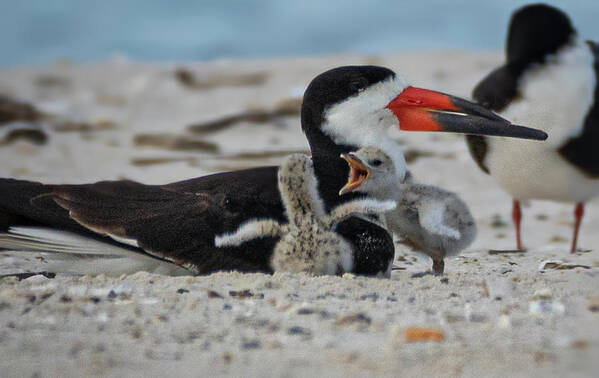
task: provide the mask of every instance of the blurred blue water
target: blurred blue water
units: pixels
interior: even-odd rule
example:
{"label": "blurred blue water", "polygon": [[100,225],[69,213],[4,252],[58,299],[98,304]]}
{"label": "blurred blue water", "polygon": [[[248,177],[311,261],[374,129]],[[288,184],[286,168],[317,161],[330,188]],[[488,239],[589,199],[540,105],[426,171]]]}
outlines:
{"label": "blurred blue water", "polygon": [[[511,11],[527,2],[508,0],[485,1],[479,0],[428,0],[412,1],[352,0],[259,0],[251,1],[233,0],[211,1],[174,0],[168,1],[120,0],[0,0],[0,66],[33,65],[45,64],[64,57],[80,61],[104,59],[119,53],[140,60],[183,61],[235,57],[256,57],[345,53],[379,53],[427,49],[497,49],[503,46],[508,19]],[[549,1],[568,12],[583,37],[599,39],[599,0],[583,0],[579,1]]]}

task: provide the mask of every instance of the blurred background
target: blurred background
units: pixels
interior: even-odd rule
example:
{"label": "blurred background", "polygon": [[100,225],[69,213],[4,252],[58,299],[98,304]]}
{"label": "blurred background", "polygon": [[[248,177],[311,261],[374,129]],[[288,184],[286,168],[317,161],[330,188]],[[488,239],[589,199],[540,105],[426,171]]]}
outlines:
{"label": "blurred background", "polygon": [[[376,54],[412,50],[455,49],[468,50],[477,49],[494,50],[502,48],[509,16],[513,10],[528,2],[511,0],[488,1],[470,0],[387,1],[379,0],[330,1],[316,0],[195,1],[191,0],[170,1],[118,0],[91,1],[87,0],[34,0],[16,1],[0,0],[0,67],[33,66],[45,64],[65,58],[80,62],[101,60],[116,56],[124,56],[136,60],[163,61],[186,61],[237,58],[336,54],[341,53]],[[596,26],[598,16],[596,0],[547,1],[570,14],[582,37],[599,39]]]}

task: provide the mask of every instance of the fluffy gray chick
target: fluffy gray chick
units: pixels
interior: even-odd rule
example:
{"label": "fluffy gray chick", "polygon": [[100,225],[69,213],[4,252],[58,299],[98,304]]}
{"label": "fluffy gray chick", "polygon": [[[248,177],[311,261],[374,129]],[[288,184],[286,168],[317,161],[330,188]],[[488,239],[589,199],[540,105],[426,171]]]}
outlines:
{"label": "fluffy gray chick", "polygon": [[413,248],[430,256],[433,261],[433,271],[437,274],[444,273],[444,257],[456,255],[472,243],[476,235],[476,225],[467,205],[456,194],[434,186],[415,183],[409,171],[402,182],[397,176],[391,158],[379,148],[369,146],[342,156],[350,166],[349,182],[341,189],[340,194],[356,191],[365,193],[378,200],[397,200],[397,208],[384,214],[388,231],[402,238]]}

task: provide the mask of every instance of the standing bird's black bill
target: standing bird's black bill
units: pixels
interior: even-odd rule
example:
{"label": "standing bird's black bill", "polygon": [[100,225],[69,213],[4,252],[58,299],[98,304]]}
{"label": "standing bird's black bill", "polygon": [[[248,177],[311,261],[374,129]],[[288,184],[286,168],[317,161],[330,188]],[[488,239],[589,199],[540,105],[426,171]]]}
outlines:
{"label": "standing bird's black bill", "polygon": [[438,131],[453,132],[474,135],[499,136],[516,137],[514,138],[537,140],[547,140],[548,134],[541,130],[507,123],[502,121],[497,121],[472,115],[467,116],[457,113],[433,112],[431,116],[437,122],[443,125],[443,129]]}

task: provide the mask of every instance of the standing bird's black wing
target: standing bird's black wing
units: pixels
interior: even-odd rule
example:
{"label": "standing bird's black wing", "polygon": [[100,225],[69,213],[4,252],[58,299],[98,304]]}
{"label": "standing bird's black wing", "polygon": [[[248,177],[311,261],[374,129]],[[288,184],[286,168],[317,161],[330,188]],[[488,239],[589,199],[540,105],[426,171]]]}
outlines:
{"label": "standing bird's black wing", "polygon": [[558,150],[561,156],[580,169],[583,173],[592,178],[599,178],[599,148],[596,147],[599,145],[599,45],[592,42],[588,42],[590,48],[594,56],[595,85],[594,102],[585,119],[582,132],[574,137],[568,139],[566,143]]}
{"label": "standing bird's black wing", "polygon": [[475,101],[487,108],[496,112],[502,110],[513,100],[518,96],[518,77],[509,66],[505,65],[500,67],[493,71],[488,75],[474,88],[472,96]]}
{"label": "standing bird's black wing", "polygon": [[[518,77],[507,64],[493,71],[486,77],[474,88],[472,97],[476,102],[493,111],[499,111],[506,107],[518,94]],[[466,140],[470,153],[481,170],[487,173],[490,173],[485,161],[488,148],[487,137],[483,136],[467,135]]]}

